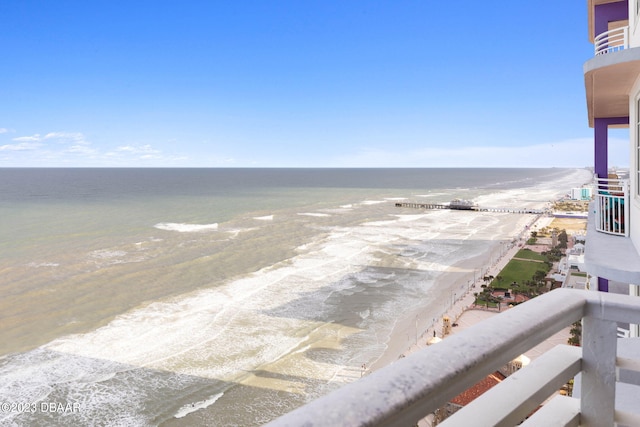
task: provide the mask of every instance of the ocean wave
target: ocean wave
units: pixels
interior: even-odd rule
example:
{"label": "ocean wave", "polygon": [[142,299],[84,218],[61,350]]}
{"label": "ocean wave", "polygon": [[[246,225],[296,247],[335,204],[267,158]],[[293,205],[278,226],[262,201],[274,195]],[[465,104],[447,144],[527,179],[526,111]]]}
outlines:
{"label": "ocean wave", "polygon": [[218,229],[218,223],[206,224],[197,224],[175,223],[159,223],[154,226],[155,228],[168,231],[187,232],[202,232],[216,230]]}
{"label": "ocean wave", "polygon": [[91,252],[90,255],[91,257],[99,259],[109,259],[114,258],[123,257],[127,255],[127,251],[115,250],[109,250],[105,249],[103,250],[96,250]]}
{"label": "ocean wave", "polygon": [[445,196],[450,195],[450,193],[447,193],[442,192],[438,193],[422,194],[420,194],[416,195],[416,197],[428,198],[432,197]]}
{"label": "ocean wave", "polygon": [[[145,261],[148,258],[141,252],[137,254],[131,254],[127,251],[116,249],[101,249],[93,251],[88,254],[90,262],[101,268],[118,264],[137,263]],[[137,248],[138,251],[143,251],[141,248]]]}
{"label": "ocean wave", "polygon": [[237,229],[228,229],[224,231],[228,234],[229,234],[230,238],[236,238],[242,233],[244,233],[256,230],[259,228],[239,228]]}
{"label": "ocean wave", "polygon": [[176,413],[173,418],[182,418],[189,414],[198,410],[206,408],[211,405],[215,403],[219,398],[223,396],[224,393],[218,393],[205,400],[196,402],[182,406]]}
{"label": "ocean wave", "polygon": [[275,215],[269,215],[265,216],[255,217],[252,219],[265,221],[269,221],[273,220],[274,216]]}
{"label": "ocean wave", "polygon": [[37,268],[46,267],[57,267],[61,265],[59,263],[47,262],[39,263],[33,262],[31,262],[27,264],[26,263],[27,267]]}
{"label": "ocean wave", "polygon": [[398,218],[398,219],[401,222],[413,221],[422,219],[426,217],[427,217],[428,213],[421,213],[419,214],[395,214],[391,216]]}
{"label": "ocean wave", "polygon": [[324,213],[298,213],[298,215],[305,216],[322,217],[328,217],[331,215]]}

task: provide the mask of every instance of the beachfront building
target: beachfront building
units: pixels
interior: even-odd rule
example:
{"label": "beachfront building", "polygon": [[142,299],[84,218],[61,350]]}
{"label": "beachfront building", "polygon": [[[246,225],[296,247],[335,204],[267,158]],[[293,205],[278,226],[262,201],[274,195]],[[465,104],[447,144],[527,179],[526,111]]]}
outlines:
{"label": "beachfront building", "polygon": [[[594,130],[594,169],[597,179],[594,190],[594,201],[590,208],[585,253],[585,270],[596,277],[589,290],[556,289],[494,316],[347,385],[270,423],[270,427],[301,426],[412,426],[479,381],[557,332],[581,322],[581,346],[557,345],[462,408],[439,425],[446,427],[475,425],[570,426],[640,426],[640,338],[618,338],[618,324],[640,325],[640,300],[637,286],[640,280],[640,0],[587,0],[589,37],[595,45],[594,56],[583,64],[589,124]],[[609,175],[607,139],[609,128],[628,127],[630,136],[630,171],[627,177]],[[571,379],[575,379],[571,398],[557,392]],[[610,292],[618,283],[627,289],[626,296]],[[630,335],[637,335],[637,328],[629,327]]]}
{"label": "beachfront building", "polygon": [[[594,56],[584,63],[584,74],[589,125],[594,128],[594,169],[596,177],[595,200],[589,215],[585,261],[586,271],[596,278],[591,285],[592,289],[607,292],[619,290],[638,296],[640,280],[640,46],[640,0],[588,0],[588,19],[589,39],[594,43]],[[610,173],[608,161],[608,129],[616,127],[629,128],[630,173],[627,178]],[[637,324],[632,326],[623,334],[633,336],[640,336]]]}
{"label": "beachfront building", "polygon": [[587,201],[592,199],[592,188],[590,187],[581,187],[579,188],[572,188],[570,194],[570,198],[573,200]]}

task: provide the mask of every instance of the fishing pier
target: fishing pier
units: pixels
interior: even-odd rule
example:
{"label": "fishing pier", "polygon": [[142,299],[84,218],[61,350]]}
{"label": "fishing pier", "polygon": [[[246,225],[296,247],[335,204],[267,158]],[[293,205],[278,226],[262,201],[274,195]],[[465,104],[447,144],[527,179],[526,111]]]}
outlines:
{"label": "fishing pier", "polygon": [[396,207],[429,210],[443,209],[456,210],[464,210],[480,212],[493,212],[504,213],[527,214],[543,214],[547,211],[540,209],[530,209],[526,208],[522,209],[513,208],[481,207],[474,205],[467,204],[463,205],[457,204],[446,204],[424,203],[402,202],[398,202],[394,204]]}

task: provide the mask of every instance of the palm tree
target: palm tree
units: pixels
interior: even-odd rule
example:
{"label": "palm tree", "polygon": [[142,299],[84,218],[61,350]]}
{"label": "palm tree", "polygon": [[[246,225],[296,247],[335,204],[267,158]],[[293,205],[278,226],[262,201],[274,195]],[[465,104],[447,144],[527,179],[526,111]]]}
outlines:
{"label": "palm tree", "polygon": [[534,274],[533,279],[535,280],[533,281],[539,282],[543,280],[546,276],[546,272],[543,270],[537,270]]}
{"label": "palm tree", "polygon": [[582,328],[581,321],[576,321],[578,322],[573,323],[572,327],[570,330],[570,336],[568,340],[568,344],[576,346],[580,346],[581,344],[581,338]]}

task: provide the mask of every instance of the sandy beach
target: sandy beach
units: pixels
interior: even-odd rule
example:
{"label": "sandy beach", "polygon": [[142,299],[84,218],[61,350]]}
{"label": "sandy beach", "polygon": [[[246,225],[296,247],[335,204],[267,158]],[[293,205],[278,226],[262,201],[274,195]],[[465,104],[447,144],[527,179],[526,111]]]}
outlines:
{"label": "sandy beach", "polygon": [[[500,272],[522,247],[530,232],[534,230],[539,230],[550,225],[553,221],[553,217],[537,216],[520,231],[512,240],[502,247],[496,259],[491,258],[489,264],[482,264],[483,257],[467,260],[464,264],[469,268],[477,269],[483,273],[475,275],[475,282],[471,283],[468,289],[457,298],[450,300],[451,303],[443,315],[433,319],[430,327],[420,333],[418,324],[419,314],[415,314],[416,323],[412,326],[410,321],[405,320],[400,327],[405,328],[403,332],[395,333],[385,355],[369,368],[369,373],[398,359],[425,348],[428,342],[434,335],[442,339],[444,315],[457,325],[451,329],[451,334],[457,333],[491,317],[500,314],[495,310],[487,310],[474,307],[475,297],[473,292],[478,292],[482,283],[482,276],[487,275],[497,276]],[[532,361],[556,345],[565,344],[569,336],[569,328],[566,328],[523,354]],[[432,425],[430,416],[418,422],[418,427],[427,427]],[[408,343],[413,332],[415,333],[413,344]],[[450,276],[444,275],[442,280],[451,280]],[[460,269],[462,265],[455,265],[452,269]]]}
{"label": "sandy beach", "polygon": [[[399,322],[395,332],[384,355],[371,366],[369,371],[377,370],[400,358],[408,355],[427,346],[427,341],[435,335],[442,339],[443,317],[448,316],[452,323],[457,323],[457,327],[452,328],[452,334],[499,313],[493,310],[473,309],[475,299],[474,292],[479,292],[480,288],[483,283],[482,278],[487,275],[496,276],[516,254],[529,236],[530,231],[537,230],[547,226],[553,221],[552,217],[540,216],[534,217],[528,216],[524,226],[520,223],[519,231],[513,235],[513,239],[508,241],[496,242],[495,246],[490,252],[488,260],[486,255],[467,260],[452,267],[450,272],[445,273],[441,278],[445,308],[442,315],[425,320],[426,313],[415,313]],[[475,281],[469,280],[467,285],[461,289],[451,282],[456,279],[456,272],[462,270],[474,274]],[[527,356],[533,359],[544,351],[536,347]],[[426,329],[420,327],[421,323],[427,325]],[[460,289],[458,293],[449,290],[453,289]],[[567,338],[560,338],[565,343]],[[560,332],[565,336],[568,332]]]}

